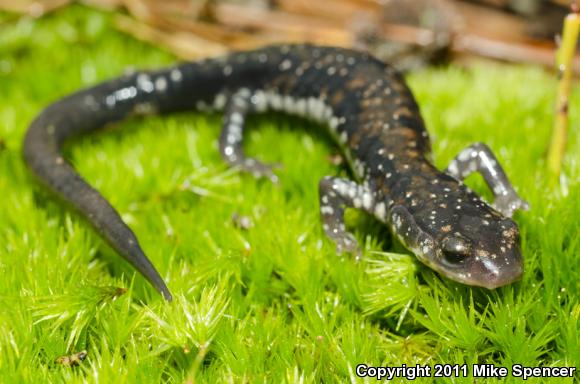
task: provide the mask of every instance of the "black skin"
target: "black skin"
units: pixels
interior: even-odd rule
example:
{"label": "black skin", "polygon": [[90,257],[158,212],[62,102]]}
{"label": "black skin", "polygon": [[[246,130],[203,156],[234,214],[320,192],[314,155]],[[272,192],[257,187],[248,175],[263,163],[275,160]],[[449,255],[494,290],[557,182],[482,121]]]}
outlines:
{"label": "black skin", "polygon": [[[337,245],[339,251],[360,253],[354,236],[344,230],[343,211],[345,206],[363,209],[388,225],[396,236],[425,263],[445,276],[467,284],[492,288],[511,283],[521,277],[522,266],[517,225],[509,218],[515,209],[528,207],[518,196],[490,150],[482,144],[474,145],[460,154],[445,172],[440,172],[429,162],[430,142],[416,102],[401,76],[389,66],[363,53],[345,49],[307,45],[283,45],[247,52],[238,52],[222,58],[182,64],[153,72],[140,72],[114,79],[75,93],[51,104],[32,122],[26,135],[23,148],[25,161],[34,174],[58,195],[73,205],[111,246],[140,272],[169,302],[172,298],[170,291],[139,245],[138,239],[107,200],[88,184],[62,156],[61,149],[64,142],[71,137],[88,133],[135,115],[225,108],[224,126],[220,138],[220,151],[225,161],[245,171],[278,181],[270,166],[245,156],[242,149],[243,124],[248,113],[276,110],[306,117],[327,125],[353,169],[357,182],[327,177],[320,182],[321,213],[325,232]],[[460,180],[476,170],[482,173],[496,195],[496,205],[492,207],[464,186]]]}

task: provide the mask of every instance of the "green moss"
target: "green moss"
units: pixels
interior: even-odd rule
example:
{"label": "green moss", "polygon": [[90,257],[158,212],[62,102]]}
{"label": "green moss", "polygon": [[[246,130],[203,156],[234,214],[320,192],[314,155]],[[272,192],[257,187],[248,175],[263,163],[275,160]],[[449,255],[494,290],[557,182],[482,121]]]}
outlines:
{"label": "green moss", "polygon": [[[136,232],[145,250],[167,281],[177,300],[169,305],[104,244],[78,215],[40,188],[24,168],[19,149],[27,125],[46,104],[78,88],[121,73],[129,66],[160,67],[175,60],[171,55],[114,31],[109,15],[74,6],[40,20],[4,21],[0,26],[0,136],[6,148],[0,150],[0,371],[1,382],[99,382],[222,381],[345,381],[353,378],[356,364],[392,365],[423,363],[483,363],[539,365],[580,365],[579,298],[580,145],[578,139],[580,95],[575,91],[571,105],[571,135],[565,168],[567,183],[558,191],[547,189],[543,156],[551,127],[555,82],[551,75],[535,68],[481,65],[471,69],[434,69],[409,76],[433,138],[436,163],[442,167],[465,145],[482,140],[495,150],[518,190],[531,203],[532,211],[516,215],[522,231],[526,270],[522,282],[492,292],[466,287],[440,278],[397,244],[391,254],[378,253],[394,245],[384,228],[363,215],[349,212],[349,222],[368,251],[362,263],[338,256],[321,231],[317,203],[317,181],[324,175],[346,174],[345,170],[331,165],[327,157],[336,151],[318,126],[285,116],[269,115],[251,118],[246,150],[264,160],[282,163],[280,187],[226,169],[215,147],[221,116],[189,113],[168,117],[151,117],[126,122],[111,130],[75,141],[66,151],[81,173],[110,200]],[[55,357],[88,349],[88,358],[77,368],[54,365]],[[234,212],[250,216],[255,226],[247,231],[236,229],[230,218]],[[467,182],[485,196],[490,197],[480,177]]]}

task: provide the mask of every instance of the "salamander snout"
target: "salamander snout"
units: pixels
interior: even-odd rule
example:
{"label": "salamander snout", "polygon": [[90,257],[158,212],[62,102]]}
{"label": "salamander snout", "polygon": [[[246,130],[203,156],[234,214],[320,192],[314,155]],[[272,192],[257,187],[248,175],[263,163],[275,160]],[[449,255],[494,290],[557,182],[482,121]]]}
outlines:
{"label": "salamander snout", "polygon": [[471,266],[470,271],[473,280],[472,284],[484,287],[490,289],[494,289],[514,282],[520,279],[523,273],[523,266],[520,248],[518,246],[510,251],[507,255],[499,256],[495,258],[481,258]]}
{"label": "salamander snout", "polygon": [[517,226],[509,224],[495,235],[482,231],[477,239],[470,239],[458,233],[443,238],[440,243],[440,254],[441,266],[445,269],[447,276],[455,280],[466,284],[493,289],[512,283],[520,279],[523,273],[523,264],[519,241]]}

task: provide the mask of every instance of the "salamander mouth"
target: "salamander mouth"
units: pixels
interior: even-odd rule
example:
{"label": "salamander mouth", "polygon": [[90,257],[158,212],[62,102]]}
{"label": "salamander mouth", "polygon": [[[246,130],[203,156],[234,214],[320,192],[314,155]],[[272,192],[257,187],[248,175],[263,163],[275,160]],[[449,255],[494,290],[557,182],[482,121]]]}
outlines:
{"label": "salamander mouth", "polygon": [[454,280],[467,285],[483,287],[492,290],[515,282],[521,279],[523,272],[523,263],[518,249],[517,252],[503,258],[501,263],[495,261],[488,258],[481,258],[477,260],[473,260],[464,270],[447,271],[446,276]]}

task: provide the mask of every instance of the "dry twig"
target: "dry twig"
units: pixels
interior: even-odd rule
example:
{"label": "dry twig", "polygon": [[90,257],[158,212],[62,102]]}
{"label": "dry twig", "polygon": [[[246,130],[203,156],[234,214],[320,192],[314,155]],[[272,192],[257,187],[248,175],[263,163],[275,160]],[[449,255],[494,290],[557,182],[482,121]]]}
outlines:
{"label": "dry twig", "polygon": [[28,15],[34,17],[40,17],[49,12],[69,4],[71,0],[0,0],[0,10]]}

